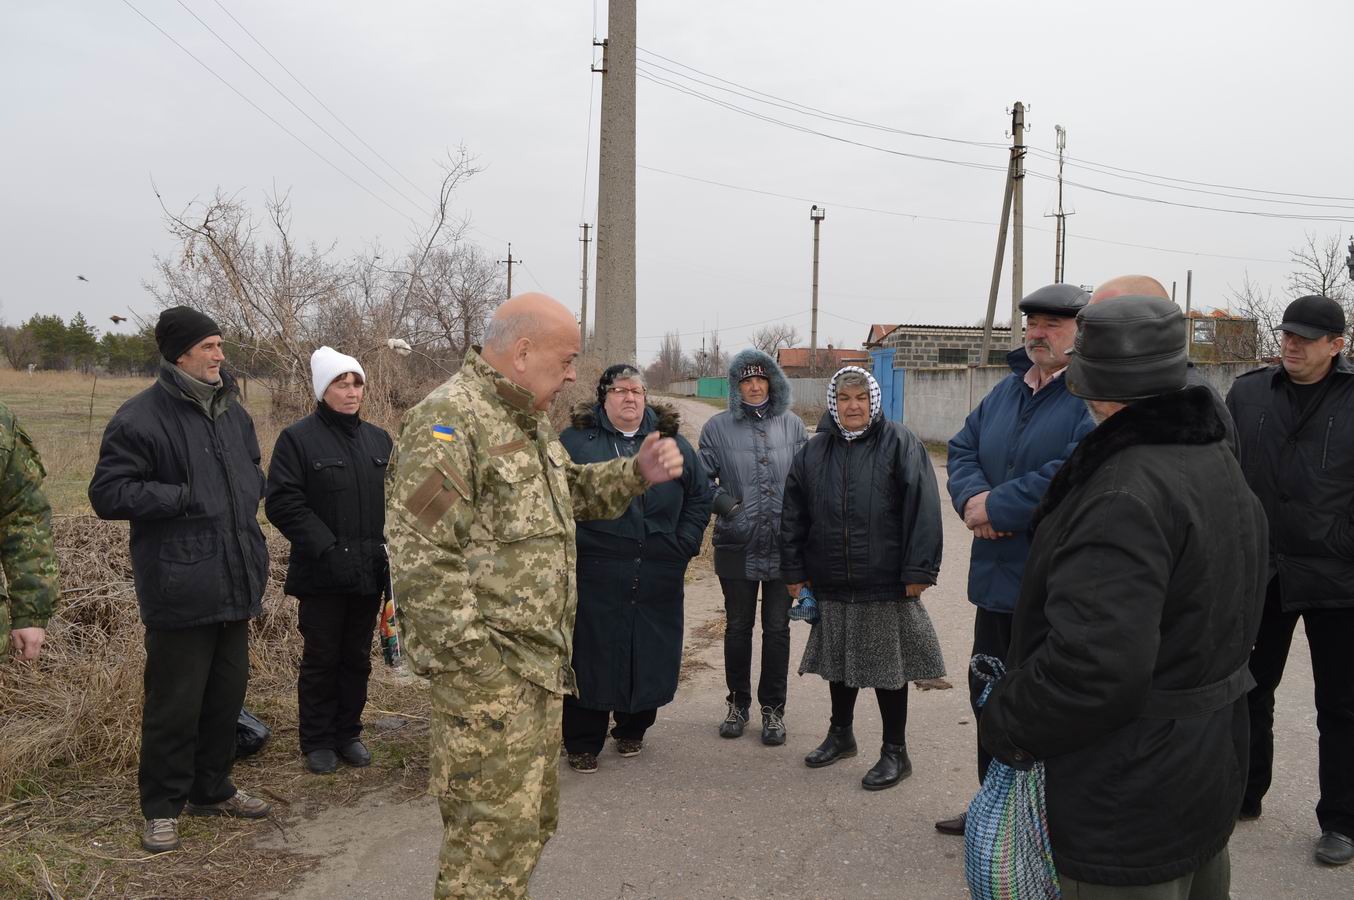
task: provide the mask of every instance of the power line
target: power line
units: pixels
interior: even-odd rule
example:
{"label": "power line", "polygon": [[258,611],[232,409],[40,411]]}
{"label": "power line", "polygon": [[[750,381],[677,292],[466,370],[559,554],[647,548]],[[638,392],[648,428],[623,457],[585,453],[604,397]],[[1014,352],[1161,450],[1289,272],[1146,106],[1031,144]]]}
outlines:
{"label": "power line", "polygon": [[374,176],[415,208],[419,208],[419,202],[409,197],[360,157],[322,125],[247,59],[182,0],[177,0],[178,4],[206,29],[215,38],[288,103],[299,112],[314,126]]}
{"label": "power line", "polygon": [[[593,113],[597,70],[594,65],[590,65],[591,72],[585,147],[585,156],[581,194],[580,213],[580,222],[586,221],[586,214],[591,145]],[[594,30],[596,12],[594,7]],[[596,45],[596,40],[594,36],[594,48]]]}
{"label": "power line", "polygon": [[[1078,235],[1078,239],[1120,246],[1193,256],[1253,262],[1289,264],[1292,260],[1247,257],[1149,245],[1083,235]],[[977,225],[988,227],[995,226],[994,222],[924,215],[910,212],[847,204],[815,196],[811,202],[823,202],[839,208],[904,218]],[[810,202],[811,198],[731,184],[639,164],[637,168],[691,181],[738,191],[800,202]],[[1027,226],[1028,230],[1048,233],[1047,229]]]}
{"label": "power line", "polygon": [[137,14],[238,96],[280,129],[353,184],[414,225],[419,226],[415,220],[342,169],[289,129],[214,70],[135,6],[128,0],[121,0],[125,5]]}
{"label": "power line", "polygon": [[642,65],[661,70],[709,88],[734,94],[741,97],[801,114],[840,123],[911,137],[986,148],[1007,149],[1003,143],[962,139],[903,129],[825,110],[772,94],[767,93],[704,71],[643,48],[637,48],[642,52],[713,80],[715,84],[649,61],[641,61]]}
{"label": "power line", "polygon": [[312,91],[277,57],[226,7],[218,0],[214,0],[215,4],[275,63],[320,106],[369,151],[407,184],[430,200],[434,199],[423,188],[406,176],[377,150],[368,143],[331,108],[326,104]]}
{"label": "power line", "polygon": [[[714,328],[696,330],[688,332],[676,332],[675,336],[684,337],[728,330],[729,331],[782,321],[789,318],[795,318],[803,315],[807,315],[812,311],[807,309],[798,312],[779,315],[771,318],[739,325],[723,326],[718,326]],[[669,333],[637,336],[641,339],[647,340],[665,338]]]}

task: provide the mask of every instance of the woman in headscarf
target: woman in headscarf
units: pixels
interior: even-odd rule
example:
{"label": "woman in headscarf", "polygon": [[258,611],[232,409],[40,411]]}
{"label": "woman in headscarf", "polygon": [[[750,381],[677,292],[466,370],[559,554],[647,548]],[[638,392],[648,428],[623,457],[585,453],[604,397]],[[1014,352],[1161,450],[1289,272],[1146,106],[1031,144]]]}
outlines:
{"label": "woman in headscarf", "polygon": [[361,715],[367,696],[372,641],[388,568],[384,550],[384,479],[393,441],[386,431],[360,418],[366,376],[358,360],[325,346],[310,357],[316,410],[279,434],[271,460],[265,504],[266,517],[292,543],[284,591],[299,598],[298,626],[304,640],[298,683],[298,732],[306,767],[315,775],[334,772],[340,758],[350,766],[369,766],[372,757],[361,740]]}
{"label": "woman in headscarf", "polygon": [[912,772],[905,739],[908,682],[943,676],[944,664],[934,628],[919,598],[935,582],[941,563],[942,531],[938,489],[926,448],[904,425],[883,419],[879,385],[867,371],[850,365],[835,373],[828,386],[828,409],[814,437],[797,453],[786,483],[781,526],[781,570],[792,596],[810,584],[822,617],[812,627],[799,671],[816,673],[828,681],[833,708],[827,738],[804,759],[814,769],[858,753],[852,726],[855,701],[859,688],[874,688],[884,726],[880,758],[861,780],[867,791],[889,788]]}
{"label": "woman in headscarf", "polygon": [[682,660],[684,577],[690,559],[698,553],[712,507],[706,477],[694,449],[677,431],[680,417],[669,407],[649,404],[641,371],[623,363],[609,367],[599,379],[596,403],[576,409],[571,426],[559,436],[575,463],[590,463],[634,455],[651,431],[676,439],[684,460],[684,472],[679,480],[649,488],[616,520],[579,521],[576,534],[578,601],[572,660],[579,696],[564,699],[562,731],[570,767],[580,773],[595,773],[613,716],[616,724],[610,731],[620,757],[639,755],[647,729],[655,722],[658,709],[674,698]]}

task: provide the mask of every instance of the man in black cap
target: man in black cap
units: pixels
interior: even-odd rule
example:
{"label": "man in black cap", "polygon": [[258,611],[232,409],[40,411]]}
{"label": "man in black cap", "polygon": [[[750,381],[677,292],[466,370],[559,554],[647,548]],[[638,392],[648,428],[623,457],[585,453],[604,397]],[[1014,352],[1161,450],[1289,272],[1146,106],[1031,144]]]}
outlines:
{"label": "man in black cap", "polygon": [[269,804],[234,787],[229,777],[235,750],[235,726],[246,693],[248,620],[259,614],[267,575],[267,552],[256,514],[266,486],[253,421],[240,404],[234,379],[224,370],[221,330],[210,317],[182,305],[162,312],[154,333],[163,358],[157,382],[122,405],[107,425],[89,492],[92,509],[103,519],[130,519],[133,577],[145,632],[146,655],[139,788],[145,824],[141,846],[154,853],[178,848],[179,813],[260,818],[268,814]]}
{"label": "man in black cap", "polygon": [[[1026,344],[1006,356],[1013,374],[1000,381],[969,415],[962,430],[951,439],[948,450],[948,489],[955,509],[973,534],[968,585],[968,598],[975,607],[973,654],[1004,659],[1010,643],[1012,617],[1031,536],[1030,521],[1048,483],[1076,443],[1094,428],[1083,402],[1067,393],[1062,376],[1076,332],[1076,317],[1089,298],[1079,287],[1055,283],[1036,290],[1021,301],[1020,308],[1026,317]],[[966,824],[963,814],[935,823],[941,833],[962,835]],[[969,673],[970,700],[977,716],[977,700],[985,683]],[[978,746],[978,781],[984,779],[991,757]]]}
{"label": "man in black cap", "polygon": [[1035,531],[1015,612],[1007,671],[991,691],[979,723],[980,740],[994,758],[1019,770],[1045,763],[1048,832],[1063,897],[1226,899],[1230,880],[1227,846],[1244,790],[1249,652],[1259,626],[1265,582],[1266,519],[1226,444],[1224,423],[1206,388],[1187,386],[1185,332],[1181,311],[1166,299],[1127,296],[1089,307],[1079,314],[1077,342],[1065,376],[1067,391],[1086,400],[1098,425],[1078,446],[1052,480],[1035,516]]}
{"label": "man in black cap", "polygon": [[1323,296],[1305,296],[1290,303],[1282,317],[1282,362],[1238,377],[1226,399],[1241,436],[1240,461],[1250,486],[1263,503],[1270,522],[1269,581],[1260,633],[1249,662],[1257,686],[1250,693],[1250,768],[1241,819],[1257,818],[1272,776],[1275,691],[1280,682],[1298,618],[1304,619],[1314,676],[1318,731],[1320,798],[1315,810],[1322,833],[1314,857],[1327,865],[1344,865],[1354,858],[1354,665],[1350,660],[1354,644],[1354,367],[1344,355],[1346,322],[1341,305]]}

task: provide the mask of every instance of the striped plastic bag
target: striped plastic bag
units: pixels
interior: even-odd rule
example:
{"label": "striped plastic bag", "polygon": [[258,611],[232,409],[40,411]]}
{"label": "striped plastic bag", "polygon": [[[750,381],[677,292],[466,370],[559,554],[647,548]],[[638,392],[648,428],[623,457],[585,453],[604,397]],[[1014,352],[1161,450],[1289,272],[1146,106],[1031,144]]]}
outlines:
{"label": "striped plastic bag", "polygon": [[[971,895],[976,900],[1059,900],[1061,893],[1050,842],[1046,809],[1044,764],[1038,761],[1029,771],[1017,770],[993,759],[981,787],[969,806],[965,827],[965,875]],[[1004,673],[1004,664],[994,657],[979,655],[971,659],[971,671],[988,683],[978,701],[979,708],[984,704],[994,684]]]}

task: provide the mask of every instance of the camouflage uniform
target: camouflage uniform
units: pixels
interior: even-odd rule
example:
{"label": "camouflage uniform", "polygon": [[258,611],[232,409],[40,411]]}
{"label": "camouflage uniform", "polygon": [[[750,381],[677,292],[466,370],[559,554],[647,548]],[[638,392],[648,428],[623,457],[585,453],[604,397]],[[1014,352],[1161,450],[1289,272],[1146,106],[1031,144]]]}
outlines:
{"label": "camouflage uniform", "polygon": [[569,665],[576,604],[575,519],[617,518],[647,486],[632,457],[588,466],[574,464],[543,413],[534,412],[532,394],[501,377],[472,350],[459,372],[406,414],[389,471],[387,529],[406,652],[416,671],[432,679],[432,755],[429,792],[439,798],[445,829],[436,891],[438,896],[522,897],[543,846],[555,830],[557,815],[561,695],[575,692],[574,675]]}
{"label": "camouflage uniform", "polygon": [[55,607],[58,594],[57,562],[52,539],[50,506],[41,489],[45,471],[31,440],[18,424],[12,412],[0,403],[0,558],[7,589],[0,601],[0,660],[10,655],[10,628],[45,627]]}

